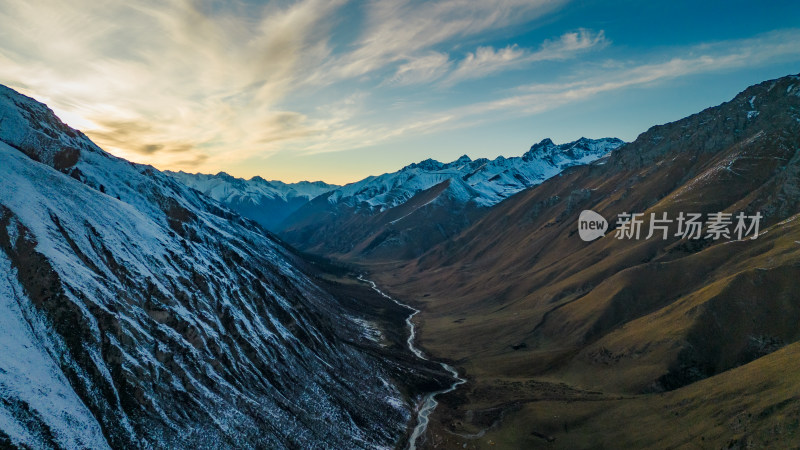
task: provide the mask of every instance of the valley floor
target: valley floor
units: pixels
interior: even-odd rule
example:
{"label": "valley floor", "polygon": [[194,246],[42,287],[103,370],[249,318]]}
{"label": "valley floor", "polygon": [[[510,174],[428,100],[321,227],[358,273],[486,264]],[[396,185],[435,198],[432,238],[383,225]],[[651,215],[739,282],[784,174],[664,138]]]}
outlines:
{"label": "valley floor", "polygon": [[[436,360],[425,360],[412,353],[407,346],[408,332],[406,320],[411,311],[380,295],[364,282],[357,279],[360,273],[357,267],[306,254],[295,262],[321,287],[331,294],[361,322],[374,345],[363,346],[362,350],[375,354],[387,361],[395,368],[393,373],[395,384],[403,389],[402,394],[410,404],[419,404],[426,394],[448,388],[452,383],[452,375],[442,368]],[[415,413],[407,425],[406,433],[397,444],[397,448],[407,448],[408,440],[417,424]]]}

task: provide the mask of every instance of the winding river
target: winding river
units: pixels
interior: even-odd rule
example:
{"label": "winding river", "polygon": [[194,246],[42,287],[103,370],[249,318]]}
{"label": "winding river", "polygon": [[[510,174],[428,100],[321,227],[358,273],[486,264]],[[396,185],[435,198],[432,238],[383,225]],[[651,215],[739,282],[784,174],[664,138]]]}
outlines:
{"label": "winding river", "polygon": [[[425,432],[429,423],[429,417],[438,405],[438,401],[434,398],[438,395],[451,392],[466,381],[458,375],[458,372],[451,366],[442,362],[438,362],[442,367],[452,375],[455,381],[447,388],[429,393],[425,396],[417,413],[417,423],[409,439],[408,450],[417,450],[416,442]],[[399,301],[391,297],[379,289],[373,281],[366,279],[359,275],[358,280],[370,284],[373,290],[382,296],[394,302],[399,305],[412,311],[412,313],[406,318],[406,322],[409,329],[409,336],[407,340],[407,345],[410,351],[419,358],[427,361],[429,359],[414,343],[416,333],[414,324],[412,318],[421,311]]]}

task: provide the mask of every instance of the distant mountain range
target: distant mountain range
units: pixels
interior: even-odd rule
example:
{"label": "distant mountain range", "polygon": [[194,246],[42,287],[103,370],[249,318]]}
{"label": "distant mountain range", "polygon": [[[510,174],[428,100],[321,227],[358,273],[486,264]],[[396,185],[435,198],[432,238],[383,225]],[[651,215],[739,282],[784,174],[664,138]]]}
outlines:
{"label": "distant mountain range", "polygon": [[624,143],[617,138],[592,139],[582,138],[573,142],[557,145],[545,138],[520,157],[472,160],[465,155],[450,163],[443,163],[430,159],[407,166],[396,172],[370,177],[320,195],[290,214],[278,228],[279,234],[291,244],[303,250],[346,258],[392,259],[414,257],[465,228],[486,209],[517,193],[556,175],[566,168],[595,161]]}
{"label": "distant mountain range", "polygon": [[623,144],[621,140],[613,138],[593,139],[582,138],[574,142],[558,145],[545,138],[520,157],[499,157],[493,160],[482,158],[472,161],[466,154],[451,163],[442,163],[432,159],[409,165],[396,172],[375,176],[338,188],[327,196],[328,203],[343,204],[372,212],[382,212],[405,203],[418,193],[447,180],[452,180],[449,189],[462,202],[473,202],[479,206],[491,206],[526,188],[537,184],[557,174],[567,167],[591,162]]}
{"label": "distant mountain range", "polygon": [[573,142],[557,145],[545,138],[520,157],[471,160],[467,154],[448,164],[431,159],[409,165],[396,172],[375,176],[343,186],[307,181],[289,184],[278,181],[269,181],[257,176],[248,180],[234,177],[224,172],[213,175],[165,171],[170,176],[216,200],[238,213],[277,233],[301,250],[350,257],[391,258],[417,256],[437,243],[465,228],[481,211],[524,189],[537,184],[557,174],[565,168],[594,161],[624,143],[616,138],[592,139],[582,138]]}
{"label": "distant mountain range", "polygon": [[236,212],[257,222],[269,230],[274,230],[287,216],[312,199],[339,186],[325,183],[320,181],[313,182],[303,181],[296,183],[284,183],[280,181],[269,181],[257,176],[248,180],[234,177],[224,172],[220,172],[215,175],[195,174],[180,172],[164,171],[169,175],[185,184],[222,203]]}

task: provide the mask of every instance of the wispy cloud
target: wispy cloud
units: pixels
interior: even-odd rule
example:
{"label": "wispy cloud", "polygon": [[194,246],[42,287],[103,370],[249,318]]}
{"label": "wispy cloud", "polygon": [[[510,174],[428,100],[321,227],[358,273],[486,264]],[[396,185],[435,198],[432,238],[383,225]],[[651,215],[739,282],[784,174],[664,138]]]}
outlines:
{"label": "wispy cloud", "polygon": [[282,7],[259,7],[236,2],[206,5],[187,0],[160,2],[102,2],[79,0],[67,3],[49,0],[5,3],[0,17],[0,31],[4,41],[0,48],[0,78],[5,82],[24,89],[51,104],[65,118],[80,117],[79,125],[104,148],[123,156],[170,166],[186,160],[185,151],[206,155],[205,161],[241,158],[254,153],[275,151],[277,142],[312,135],[316,132],[303,114],[284,110],[280,105],[292,91],[295,81],[329,56],[327,18],[343,2],[323,0],[309,0]]}
{"label": "wispy cloud", "polygon": [[581,29],[581,30],[564,34],[556,41],[545,41],[538,50],[534,51],[520,48],[516,45],[510,45],[504,48],[496,50],[491,47],[480,47],[474,52],[470,53],[459,63],[457,67],[445,80],[445,84],[451,84],[468,79],[482,78],[491,74],[526,65],[536,61],[555,60],[562,60],[574,57],[584,51],[594,48],[602,47],[608,44],[603,30],[596,33],[589,30]]}
{"label": "wispy cloud", "polygon": [[592,67],[590,71],[581,71],[573,76],[574,81],[525,85],[517,88],[522,94],[474,105],[464,109],[471,114],[480,114],[488,111],[511,110],[523,113],[534,113],[558,107],[566,103],[585,100],[604,92],[651,85],[668,80],[691,75],[748,67],[786,58],[797,58],[800,54],[800,48],[793,43],[800,41],[800,28],[769,33],[755,38],[708,43],[675,49],[661,56],[656,61],[642,62],[607,61],[600,67]]}
{"label": "wispy cloud", "polygon": [[[371,136],[381,136],[365,145],[372,145],[404,135],[417,135],[461,129],[510,118],[545,113],[568,104],[586,101],[599,94],[638,87],[654,87],[663,82],[681,77],[741,68],[800,56],[800,48],[793,43],[800,41],[800,29],[774,32],[753,38],[718,42],[675,48],[647,62],[607,61],[573,73],[567,80],[553,83],[540,83],[518,86],[513,89],[515,93],[492,100],[444,110],[382,128],[372,128]],[[348,146],[359,146],[357,139],[352,141],[341,135],[333,141],[334,145],[309,148],[313,152],[335,151],[338,143]],[[351,130],[354,136],[370,134],[363,130]]]}
{"label": "wispy cloud", "polygon": [[356,44],[355,50],[336,60],[328,74],[344,78],[359,76],[378,70],[398,61],[412,60],[436,46],[450,41],[479,35],[489,30],[498,29],[526,22],[542,16],[562,6],[568,0],[446,0],[442,1],[378,0],[369,4],[366,13],[366,24],[363,32]]}
{"label": "wispy cloud", "polygon": [[394,76],[389,81],[390,84],[402,85],[427,83],[440,78],[448,71],[452,63],[448,55],[444,53],[436,52],[431,52],[423,56],[409,60],[398,67]]}

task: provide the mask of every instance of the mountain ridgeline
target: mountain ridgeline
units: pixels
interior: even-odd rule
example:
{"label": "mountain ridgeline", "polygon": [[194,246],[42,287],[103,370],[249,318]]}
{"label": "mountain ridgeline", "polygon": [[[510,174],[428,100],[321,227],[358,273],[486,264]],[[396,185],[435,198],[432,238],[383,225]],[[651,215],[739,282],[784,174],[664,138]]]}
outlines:
{"label": "mountain ridgeline", "polygon": [[279,225],[292,213],[312,199],[339,186],[325,183],[320,181],[313,182],[303,181],[296,183],[285,183],[273,180],[269,181],[257,176],[248,180],[234,177],[224,172],[213,175],[166,171],[168,175],[218,201],[242,216],[255,221],[268,230],[275,231]]}
{"label": "mountain ridgeline", "polygon": [[352,260],[393,260],[414,258],[466,228],[492,206],[525,189],[538,184],[558,174],[566,168],[595,161],[624,143],[616,138],[592,139],[582,138],[574,142],[558,145],[546,138],[519,157],[472,160],[466,155],[450,163],[443,163],[430,159],[404,167],[400,171],[367,178],[320,195],[290,214],[278,228],[279,235],[289,243],[305,251]]}

